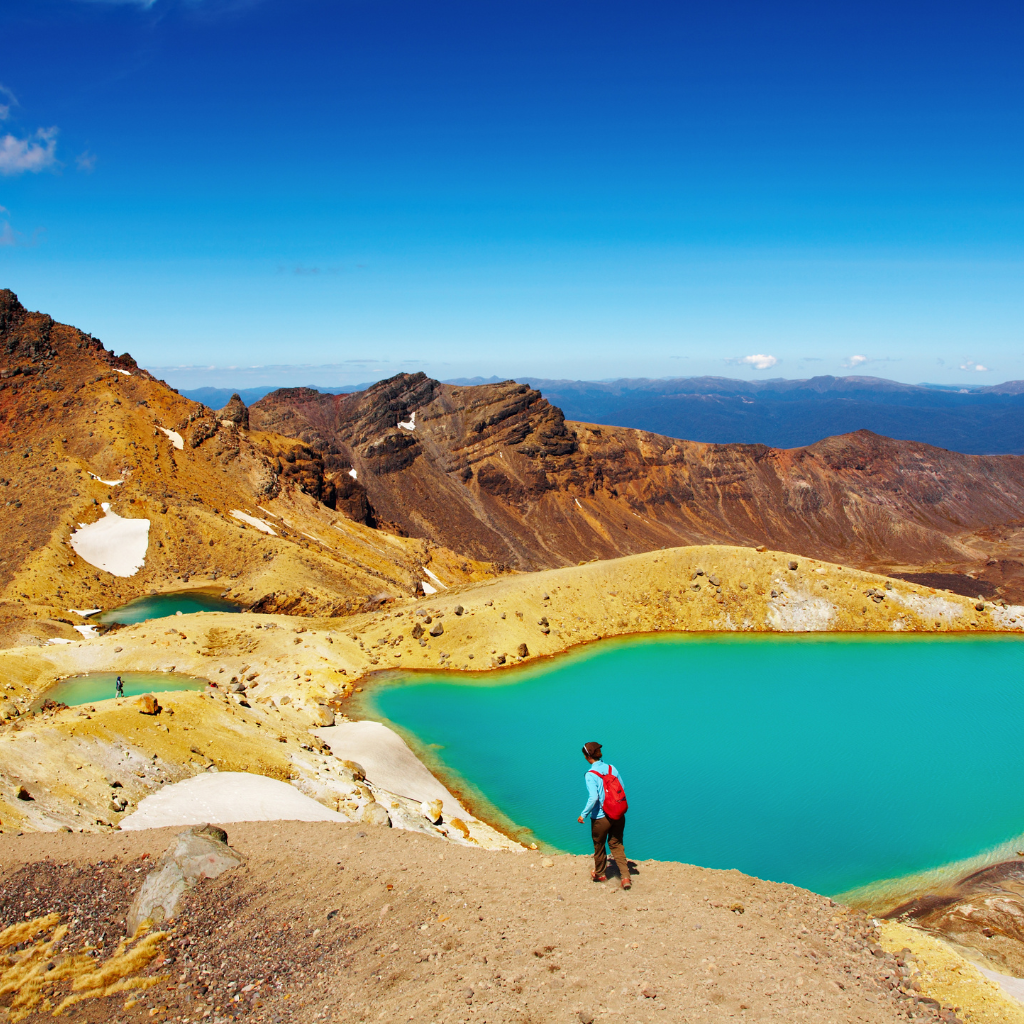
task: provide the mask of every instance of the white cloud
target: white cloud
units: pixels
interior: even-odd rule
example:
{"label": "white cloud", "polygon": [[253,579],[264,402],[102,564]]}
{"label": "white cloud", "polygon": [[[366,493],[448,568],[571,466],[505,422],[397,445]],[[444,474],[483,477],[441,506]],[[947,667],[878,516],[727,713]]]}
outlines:
{"label": "white cloud", "polygon": [[846,368],[853,369],[869,361],[867,356],[863,355],[851,355],[842,365]]}
{"label": "white cloud", "polygon": [[778,360],[775,356],[766,354],[755,354],[742,357],[738,362],[750,365],[759,370],[765,370],[773,367],[778,364]]}
{"label": "white cloud", "polygon": [[56,165],[56,157],[55,153],[57,128],[40,129],[27,139],[20,139],[9,133],[0,139],[0,174],[8,176],[29,172],[36,173]]}
{"label": "white cloud", "polygon": [[965,360],[965,362],[960,365],[960,369],[963,370],[981,372],[990,372],[988,367],[985,366],[972,360]]}

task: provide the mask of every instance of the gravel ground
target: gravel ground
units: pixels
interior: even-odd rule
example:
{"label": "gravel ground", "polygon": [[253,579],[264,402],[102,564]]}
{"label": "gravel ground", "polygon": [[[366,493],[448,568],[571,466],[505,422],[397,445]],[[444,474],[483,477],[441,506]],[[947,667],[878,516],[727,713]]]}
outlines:
{"label": "gravel ground", "polygon": [[[388,828],[322,823],[270,822],[229,826],[229,841],[248,863],[190,891],[182,901],[163,953],[145,971],[166,977],[125,1010],[125,995],[79,1004],[62,1019],[86,1021],[247,1021],[283,1024],[329,1021],[517,1022],[603,1022],[848,1021],[955,1020],[953,1013],[920,1001],[908,990],[910,966],[878,948],[871,923],[816,894],[727,871],[713,871],[675,863],[639,862],[628,893],[614,879],[594,885],[584,857],[484,852]],[[95,945],[98,960],[123,936],[125,914],[150,865],[174,839],[175,829],[100,835],[58,833],[0,837],[0,927],[54,911],[72,926],[64,948]]]}

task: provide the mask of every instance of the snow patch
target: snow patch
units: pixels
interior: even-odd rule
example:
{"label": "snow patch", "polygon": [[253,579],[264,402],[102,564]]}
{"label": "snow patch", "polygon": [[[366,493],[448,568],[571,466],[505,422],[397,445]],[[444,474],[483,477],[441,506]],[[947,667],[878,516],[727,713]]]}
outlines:
{"label": "snow patch", "polygon": [[432,572],[426,567],[422,567],[424,573],[432,579],[439,587],[443,589],[447,589],[447,586]]}
{"label": "snow patch", "polygon": [[333,754],[342,759],[354,761],[361,765],[374,786],[416,801],[442,800],[444,817],[449,820],[454,815],[462,817],[468,814],[453,795],[434,777],[397,733],[380,723],[369,721],[358,721],[310,730],[329,746]]}
{"label": "snow patch", "polygon": [[74,625],[72,628],[81,633],[84,638],[91,638],[98,635],[98,627],[94,625]]}
{"label": "snow patch", "polygon": [[425,582],[421,582],[421,587],[425,595],[433,595],[437,593],[437,589],[430,584]]}
{"label": "snow patch", "polygon": [[275,518],[281,518],[281,517],[262,506],[257,505],[257,508],[269,515]]}
{"label": "snow patch", "polygon": [[993,621],[1001,628],[1011,630],[1024,630],[1024,605],[1009,605],[1005,607],[993,606],[990,609]]}
{"label": "snow patch", "polygon": [[411,431],[415,430],[415,419],[416,415],[415,411],[410,414],[410,419],[404,422],[400,421],[398,424],[399,427],[406,430]]}
{"label": "snow patch", "polygon": [[69,612],[76,614],[84,618],[85,618],[98,613],[103,609],[97,608],[91,609],[68,609]]}
{"label": "snow patch", "polygon": [[143,799],[136,810],[120,821],[121,830],[139,830],[169,826],[184,826],[208,823],[220,824],[244,821],[271,821],[280,820],[348,822],[345,816],[322,805],[286,783],[259,775],[242,772],[219,772],[201,774],[180,782],[168,785]]}
{"label": "snow patch", "polygon": [[984,977],[998,985],[1005,993],[1018,1002],[1024,1003],[1024,980],[988,969],[974,964]]}
{"label": "snow patch", "polygon": [[123,484],[124,480],[123,478],[115,480],[105,480],[90,472],[89,471],[89,476],[93,479],[108,486],[115,486]]}
{"label": "snow patch", "polygon": [[574,499],[578,507],[582,509],[582,506],[579,501],[578,498],[576,498]]}
{"label": "snow patch", "polygon": [[349,469],[348,474],[352,479],[357,480],[358,478],[357,471],[354,467]]}
{"label": "snow patch", "polygon": [[115,368],[115,371],[123,375],[128,376],[133,375],[128,371],[119,368]]}
{"label": "snow patch", "polygon": [[236,509],[233,509],[228,513],[233,517],[248,524],[265,533],[272,536],[277,536],[276,531],[268,524],[263,520]]}
{"label": "snow patch", "polygon": [[828,630],[836,614],[836,608],[831,602],[821,597],[816,597],[807,592],[799,592],[787,589],[777,580],[772,582],[779,596],[768,601],[767,623],[773,630],[790,632],[823,631]]}
{"label": "snow patch", "polygon": [[72,533],[70,543],[73,549],[87,563],[119,577],[132,577],[145,563],[150,525],[150,519],[125,519],[112,512],[110,504],[105,502],[101,507],[105,514],[104,518],[92,524],[80,523],[80,528]]}
{"label": "snow patch", "polygon": [[47,640],[47,645],[64,645],[74,643],[76,642],[72,640],[64,638],[51,638]]}
{"label": "snow patch", "polygon": [[164,433],[171,441],[175,449],[182,450],[184,446],[182,436],[175,431],[159,426],[156,428]]}

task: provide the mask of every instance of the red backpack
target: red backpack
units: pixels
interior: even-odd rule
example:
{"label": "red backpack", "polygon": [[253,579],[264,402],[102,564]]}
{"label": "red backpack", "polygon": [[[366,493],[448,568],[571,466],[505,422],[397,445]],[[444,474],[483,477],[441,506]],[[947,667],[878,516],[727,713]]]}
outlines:
{"label": "red backpack", "polygon": [[602,781],[604,788],[604,797],[602,808],[607,818],[616,820],[622,818],[628,809],[628,803],[620,780],[612,771],[610,766],[607,774],[603,775],[591,769],[590,773],[598,776]]}

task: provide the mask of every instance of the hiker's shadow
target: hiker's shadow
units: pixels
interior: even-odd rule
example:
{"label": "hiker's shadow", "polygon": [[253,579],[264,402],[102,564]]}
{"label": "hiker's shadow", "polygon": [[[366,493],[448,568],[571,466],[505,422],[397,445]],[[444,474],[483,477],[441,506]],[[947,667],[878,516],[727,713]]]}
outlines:
{"label": "hiker's shadow", "polygon": [[[614,861],[610,861],[608,865],[606,873],[608,876],[619,877],[621,874],[617,865]],[[627,865],[631,876],[641,874],[636,862],[627,859]]]}

